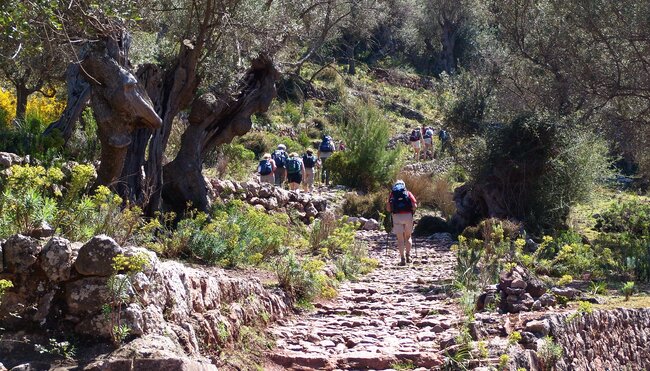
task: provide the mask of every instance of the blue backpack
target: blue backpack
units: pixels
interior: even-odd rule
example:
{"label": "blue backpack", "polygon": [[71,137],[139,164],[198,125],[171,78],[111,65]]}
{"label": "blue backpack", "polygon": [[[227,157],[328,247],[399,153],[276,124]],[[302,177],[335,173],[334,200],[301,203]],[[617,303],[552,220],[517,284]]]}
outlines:
{"label": "blue backpack", "polygon": [[439,137],[441,141],[445,141],[449,139],[449,135],[447,131],[443,129],[441,129],[439,133]]}
{"label": "blue backpack", "polygon": [[275,163],[278,168],[284,168],[286,163],[287,157],[287,155],[285,151],[281,150],[277,150],[273,152],[272,157]]}
{"label": "blue backpack", "polygon": [[324,136],[319,148],[320,152],[332,152],[335,150],[333,142],[331,136],[327,135],[325,136]]}
{"label": "blue backpack", "polygon": [[265,159],[264,159],[260,161],[259,165],[260,171],[259,171],[261,175],[268,175],[272,173],[272,166],[270,161]]}
{"label": "blue backpack", "polygon": [[413,213],[413,205],[411,199],[407,190],[403,187],[399,188],[395,188],[391,191],[390,200],[391,208],[393,213],[403,212],[407,211]]}

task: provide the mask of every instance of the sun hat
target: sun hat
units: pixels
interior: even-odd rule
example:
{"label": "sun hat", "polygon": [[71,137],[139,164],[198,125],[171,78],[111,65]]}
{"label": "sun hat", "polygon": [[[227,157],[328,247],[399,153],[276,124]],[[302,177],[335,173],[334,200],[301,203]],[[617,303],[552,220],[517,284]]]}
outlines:
{"label": "sun hat", "polygon": [[285,150],[286,150],[286,146],[283,144],[279,144],[278,147],[278,149]]}
{"label": "sun hat", "polygon": [[269,153],[265,153],[262,157],[263,159],[267,159],[267,160],[271,158],[271,155]]}
{"label": "sun hat", "polygon": [[393,191],[400,191],[405,189],[406,188],[405,184],[403,180],[397,180],[394,184],[392,188]]}

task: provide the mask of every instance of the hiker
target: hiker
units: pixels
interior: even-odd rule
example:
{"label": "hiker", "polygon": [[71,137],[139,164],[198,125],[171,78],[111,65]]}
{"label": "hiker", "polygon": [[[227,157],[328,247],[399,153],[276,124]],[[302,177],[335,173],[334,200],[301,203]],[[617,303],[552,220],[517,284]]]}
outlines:
{"label": "hiker", "polygon": [[396,234],[397,240],[397,245],[400,257],[400,261],[399,266],[403,266],[410,262],[410,252],[412,245],[412,241],[411,236],[413,228],[413,217],[417,206],[417,202],[413,194],[407,190],[404,181],[398,179],[393,186],[386,206],[387,211],[391,213],[393,224],[392,232]]}
{"label": "hiker", "polygon": [[307,149],[305,153],[302,158],[302,162],[305,170],[304,175],[304,179],[305,179],[303,187],[304,187],[305,191],[312,192],[314,183],[314,169],[317,165],[318,159],[314,154],[312,149]]}
{"label": "hiker", "polygon": [[275,178],[274,174],[276,167],[275,161],[271,158],[271,154],[266,153],[262,156],[262,160],[259,163],[257,171],[260,176],[260,183],[269,183],[274,184]]}
{"label": "hiker", "polygon": [[329,170],[327,167],[326,160],[333,154],[335,150],[335,146],[333,142],[332,137],[328,135],[324,135],[318,150],[318,157],[320,162],[321,170],[321,183],[324,183],[327,187],[329,184]]}
{"label": "hiker", "polygon": [[424,145],[423,155],[426,161],[427,158],[433,159],[434,157],[433,146],[433,137],[434,133],[432,128],[430,127],[426,127],[423,125],[422,129]]}
{"label": "hiker", "polygon": [[417,127],[412,130],[410,135],[409,137],[409,141],[414,151],[414,159],[415,161],[419,161],[420,157],[421,146],[422,134],[421,129]]}
{"label": "hiker", "polygon": [[297,152],[292,152],[286,162],[287,179],[288,181],[290,190],[298,190],[303,179],[305,172],[305,168],[303,162]]}
{"label": "hiker", "polygon": [[279,144],[277,148],[273,153],[271,157],[275,163],[276,167],[275,173],[275,185],[282,186],[284,181],[286,177],[286,159],[287,161],[286,146],[283,144]]}
{"label": "hiker", "polygon": [[443,154],[446,148],[451,155],[451,136],[445,129],[441,128],[439,131],[438,136],[441,143],[440,146],[440,156],[442,157]]}

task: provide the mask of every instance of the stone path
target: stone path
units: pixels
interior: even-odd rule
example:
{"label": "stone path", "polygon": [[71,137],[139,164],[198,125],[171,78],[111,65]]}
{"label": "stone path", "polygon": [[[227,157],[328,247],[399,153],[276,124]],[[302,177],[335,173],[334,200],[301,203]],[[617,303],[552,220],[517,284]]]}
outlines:
{"label": "stone path", "polygon": [[[455,256],[449,249],[451,242],[444,234],[433,240],[415,239],[416,254],[410,267],[399,267],[394,238],[387,239],[384,232],[362,232],[360,237],[368,241],[370,248],[370,255],[380,261],[380,267],[356,282],[346,282],[339,287],[339,296],[331,302],[317,304],[314,312],[280,322],[270,329],[276,340],[277,347],[270,355],[270,359],[283,368],[296,370],[371,369],[391,369],[411,363],[415,368],[430,369],[442,365],[443,359],[440,347],[458,334],[456,328],[462,317],[457,306],[441,288],[452,280]],[[386,253],[386,242],[393,248]]]}

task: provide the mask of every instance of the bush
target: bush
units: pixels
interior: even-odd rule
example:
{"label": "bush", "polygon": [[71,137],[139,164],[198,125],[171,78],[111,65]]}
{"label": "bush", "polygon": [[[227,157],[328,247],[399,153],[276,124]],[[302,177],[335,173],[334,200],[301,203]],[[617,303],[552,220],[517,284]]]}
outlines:
{"label": "bush", "polygon": [[347,193],[344,198],[344,202],[342,208],[342,212],[346,215],[359,217],[372,218],[379,220],[383,217],[381,216],[386,213],[386,203],[388,199],[388,191],[379,191],[377,192],[369,193],[362,195],[355,193]]}
{"label": "bush", "polygon": [[650,280],[650,202],[644,202],[638,199],[634,199],[626,202],[615,202],[597,218],[596,228],[602,231],[597,244],[610,248],[615,256],[619,266],[629,273],[633,273],[638,280],[646,281]]}
{"label": "bush", "polygon": [[2,196],[0,200],[0,238],[17,233],[27,234],[34,228],[39,227],[43,221],[53,226],[58,210],[56,198],[61,192],[56,193],[53,185],[62,180],[64,176],[60,170],[54,168],[46,169],[42,166],[14,165],[9,170],[9,175],[3,182]]}
{"label": "bush", "polygon": [[190,235],[187,248],[191,254],[202,261],[211,264],[217,264],[227,267],[234,267],[246,264],[257,264],[278,253],[281,246],[288,240],[288,230],[285,226],[289,220],[285,218],[278,218],[267,214],[239,201],[233,201],[221,209],[216,211],[210,221],[202,214],[186,224],[190,228],[189,233],[183,232]]}
{"label": "bush", "polygon": [[[221,179],[227,178],[237,180],[247,180],[255,167],[255,153],[247,149],[243,145],[230,143],[220,146],[216,154],[216,162],[215,166],[217,171],[217,176]],[[206,161],[205,166],[207,167],[211,165]]]}
{"label": "bush", "polygon": [[306,259],[302,260],[297,257],[293,251],[289,250],[276,262],[275,268],[279,284],[290,296],[296,300],[311,300],[320,296],[328,298],[333,298],[336,294],[334,282],[323,273],[323,269],[325,265],[323,261],[316,259]]}
{"label": "bush", "polygon": [[356,104],[354,117],[346,123],[343,135],[346,139],[347,150],[343,152],[336,152],[327,161],[327,166],[331,169],[334,181],[351,187],[355,187],[365,191],[374,190],[387,186],[394,180],[397,172],[401,167],[401,150],[387,150],[390,137],[390,125],[379,110],[371,106],[360,104]]}
{"label": "bush", "polygon": [[487,185],[492,192],[489,196],[501,204],[508,217],[523,221],[529,230],[556,229],[563,227],[570,207],[576,203],[586,201],[598,183],[608,176],[607,144],[602,139],[568,119],[561,121],[545,116],[526,115],[518,118],[508,125],[495,125],[486,132],[486,152],[473,167],[475,171],[472,181],[480,186]]}

